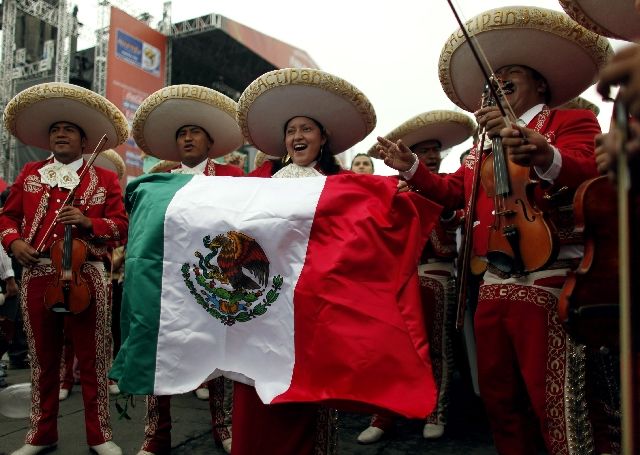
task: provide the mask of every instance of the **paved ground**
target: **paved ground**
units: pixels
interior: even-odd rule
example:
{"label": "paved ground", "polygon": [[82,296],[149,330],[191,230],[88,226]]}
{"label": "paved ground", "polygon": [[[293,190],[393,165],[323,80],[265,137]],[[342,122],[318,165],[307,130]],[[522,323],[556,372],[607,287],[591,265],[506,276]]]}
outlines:
{"label": "paved ground", "polygon": [[[346,455],[456,454],[473,455],[491,455],[495,454],[485,417],[479,400],[458,375],[453,385],[450,421],[443,438],[437,441],[427,441],[422,438],[422,422],[403,420],[397,423],[395,431],[376,444],[365,446],[357,444],[355,440],[358,433],[368,425],[368,416],[341,412],[339,423],[339,454]],[[173,430],[173,455],[223,455],[223,450],[213,445],[209,430],[210,418],[206,402],[198,400],[193,394],[186,394],[174,398],[172,402]],[[82,403],[78,385],[68,399],[61,403],[59,422],[60,439],[58,449],[51,453],[69,455],[85,455],[89,453],[85,442]],[[125,455],[135,455],[140,446],[143,433],[144,401],[139,398],[135,408],[130,410],[131,421],[117,418],[113,398],[111,405],[114,441],[122,447]],[[0,415],[0,455],[8,454],[22,444],[27,428],[27,419],[9,419]],[[8,370],[8,384],[29,382],[29,370]]]}

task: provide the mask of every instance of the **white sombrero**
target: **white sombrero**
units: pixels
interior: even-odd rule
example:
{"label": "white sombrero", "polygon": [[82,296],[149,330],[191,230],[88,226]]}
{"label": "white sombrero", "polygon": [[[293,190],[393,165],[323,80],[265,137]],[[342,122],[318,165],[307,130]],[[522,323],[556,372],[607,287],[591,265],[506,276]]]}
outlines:
{"label": "white sombrero", "polygon": [[236,102],[219,92],[203,86],[182,84],[166,87],[155,92],[145,99],[136,111],[132,125],[132,135],[138,146],[147,154],[164,160],[180,161],[181,159],[176,142],[176,133],[183,125],[194,125],[204,129],[214,141],[209,157],[214,158],[224,155],[240,147],[243,142],[241,131],[236,121]]}
{"label": "white sombrero", "polygon": [[577,97],[558,107],[558,109],[582,109],[591,110],[597,117],[600,112],[600,108],[595,104],[581,97]]}
{"label": "white sombrero", "polygon": [[[511,6],[489,10],[467,21],[467,30],[471,36],[476,38],[494,71],[506,65],[523,65],[535,69],[545,78],[550,89],[550,106],[558,106],[577,96],[595,82],[598,71],[613,53],[607,39],[586,29],[561,12],[534,7]],[[439,77],[444,91],[453,102],[462,108],[471,112],[478,109],[485,81],[462,32],[459,28],[448,39],[440,54]]]}
{"label": "white sombrero", "polygon": [[634,0],[560,0],[560,4],[567,14],[584,27],[596,33],[613,38],[630,41],[636,41],[640,36],[640,15],[635,8]]}
{"label": "white sombrero", "polygon": [[[94,166],[105,168],[114,172],[118,175],[118,179],[120,179],[125,175],[126,167],[125,163],[119,153],[112,149],[108,149],[101,152],[96,158],[94,162]],[[84,157],[87,161],[91,155],[91,154],[85,154]]]}
{"label": "white sombrero", "polygon": [[[467,115],[459,112],[447,110],[435,110],[420,114],[406,121],[385,136],[390,141],[395,142],[400,139],[410,148],[414,145],[427,140],[437,140],[441,145],[442,150],[450,148],[463,142],[473,134],[476,128],[475,122]],[[377,146],[375,145],[369,149],[368,154],[373,157],[378,158]]]}
{"label": "white sombrero", "polygon": [[108,135],[106,146],[114,147],[124,142],[128,136],[128,126],[125,116],[115,105],[105,98],[90,90],[72,84],[56,82],[35,85],[24,90],[10,100],[4,111],[4,122],[7,129],[24,144],[50,150],[49,129],[52,124],[63,121],[75,124],[82,129],[87,138],[87,150],[92,150],[104,134]]}
{"label": "white sombrero", "polygon": [[157,163],[150,168],[147,173],[151,174],[154,173],[163,173],[175,168],[181,164],[181,161],[162,160]]}
{"label": "white sombrero", "polygon": [[373,107],[365,95],[350,83],[336,76],[316,69],[296,68],[286,68],[269,72],[259,77],[246,88],[238,102],[238,120],[246,140],[260,150],[272,156],[283,156],[286,152],[284,144],[284,130],[286,122],[297,115],[312,118],[321,123],[327,132],[332,153],[337,154],[346,150],[366,137],[376,126],[376,116]]}

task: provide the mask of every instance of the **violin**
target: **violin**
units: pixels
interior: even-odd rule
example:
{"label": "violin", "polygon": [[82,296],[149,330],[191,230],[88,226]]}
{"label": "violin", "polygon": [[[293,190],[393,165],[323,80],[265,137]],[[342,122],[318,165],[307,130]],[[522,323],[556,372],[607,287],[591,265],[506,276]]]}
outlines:
{"label": "violin", "polygon": [[66,225],[63,239],[55,241],[50,248],[50,255],[52,266],[57,270],[54,279],[50,281],[46,288],[44,301],[45,307],[55,312],[68,312],[77,314],[88,308],[91,300],[91,293],[88,285],[81,275],[81,268],[87,257],[87,244],[82,240],[72,238],[72,225]]}
{"label": "violin", "polygon": [[[494,223],[489,228],[489,236],[487,258],[488,262],[504,273],[521,275],[541,269],[553,261],[556,255],[555,233],[543,214],[533,203],[533,189],[539,182],[530,178],[530,168],[516,164],[507,158],[500,137],[493,137],[492,142],[492,151],[482,164],[481,182],[488,196],[494,198]],[[499,97],[501,93],[511,82],[502,83],[494,79],[490,82],[498,84],[497,91]],[[488,106],[495,105],[499,102],[493,95],[484,96]],[[485,92],[489,91],[489,84],[485,84]]]}
{"label": "violin", "polygon": [[[50,254],[51,262],[56,271],[54,277],[48,284],[45,292],[44,303],[45,307],[55,312],[78,314],[85,310],[91,302],[91,292],[86,282],[81,275],[81,267],[86,261],[88,248],[86,243],[82,240],[73,238],[71,225],[65,226],[63,239],[54,242],[50,248]],[[88,161],[79,176],[80,183],[84,176],[106,144],[107,138],[106,133],[101,138]],[[40,253],[58,220],[57,215],[44,234],[36,250]],[[70,190],[62,205],[65,206],[74,201],[75,192],[79,184]]]}
{"label": "violin", "polygon": [[565,328],[578,342],[595,347],[606,346],[614,349],[618,346],[619,338],[618,324],[619,320],[618,252],[618,209],[616,201],[616,189],[605,175],[583,182],[578,188],[574,196],[574,210],[575,230],[583,234],[584,248],[584,255],[575,271],[569,271],[558,300],[558,315]]}

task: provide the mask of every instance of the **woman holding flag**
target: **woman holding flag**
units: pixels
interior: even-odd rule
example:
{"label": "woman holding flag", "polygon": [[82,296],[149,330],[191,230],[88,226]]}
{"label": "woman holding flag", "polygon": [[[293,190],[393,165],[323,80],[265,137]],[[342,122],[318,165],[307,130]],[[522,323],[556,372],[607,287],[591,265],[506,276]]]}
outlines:
{"label": "woman holding flag", "polygon": [[[254,177],[279,178],[311,177],[353,173],[340,167],[334,157],[365,138],[375,128],[376,120],[374,109],[366,97],[355,87],[336,76],[313,69],[296,69],[291,68],[272,71],[261,76],[246,88],[238,103],[238,120],[246,140],[268,155],[283,157],[281,161],[267,160],[249,175]],[[281,405],[264,405],[253,386],[236,383],[234,393],[234,455],[336,453],[336,411],[316,404],[300,403]]]}

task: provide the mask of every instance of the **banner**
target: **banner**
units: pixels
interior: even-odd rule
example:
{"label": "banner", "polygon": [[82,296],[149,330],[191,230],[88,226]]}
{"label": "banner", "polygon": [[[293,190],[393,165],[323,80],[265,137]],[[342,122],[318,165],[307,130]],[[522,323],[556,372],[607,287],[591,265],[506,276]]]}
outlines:
{"label": "banner", "polygon": [[[107,59],[107,70],[106,97],[122,110],[130,124],[138,107],[145,98],[157,90],[165,86],[167,37],[138,20],[132,17],[115,7],[111,7],[109,39],[109,49]],[[130,137],[125,143],[116,149],[126,163],[126,181],[143,174],[143,153]]]}

